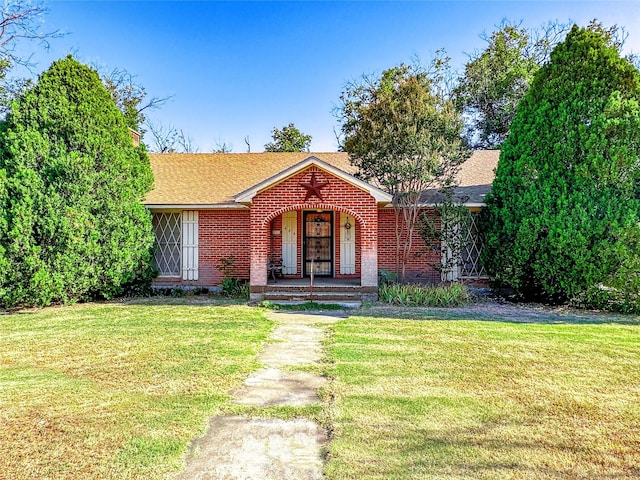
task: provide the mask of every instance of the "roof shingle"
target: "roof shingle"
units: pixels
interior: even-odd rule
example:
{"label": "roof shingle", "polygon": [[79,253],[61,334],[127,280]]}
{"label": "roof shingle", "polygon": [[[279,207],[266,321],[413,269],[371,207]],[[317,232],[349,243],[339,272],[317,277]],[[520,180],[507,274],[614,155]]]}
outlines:
{"label": "roof shingle", "polygon": [[[356,169],[349,163],[348,154],[340,152],[320,153],[297,152],[293,153],[279,153],[265,152],[261,153],[193,154],[150,154],[151,167],[155,178],[154,189],[147,194],[144,203],[153,207],[184,205],[213,206],[236,206],[233,196],[294,165],[312,155],[350,174],[356,173]],[[499,151],[477,151],[462,167],[459,177],[461,187],[477,187],[486,193],[490,187],[499,155]]]}

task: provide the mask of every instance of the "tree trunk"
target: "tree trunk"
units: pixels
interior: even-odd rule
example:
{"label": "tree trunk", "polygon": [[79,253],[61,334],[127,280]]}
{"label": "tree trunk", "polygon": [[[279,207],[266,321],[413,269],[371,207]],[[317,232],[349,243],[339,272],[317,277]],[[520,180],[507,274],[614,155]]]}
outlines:
{"label": "tree trunk", "polygon": [[[401,242],[402,226],[400,222],[400,207],[394,200],[393,209],[394,207],[395,225],[396,246],[396,250],[395,261],[396,259],[395,271],[398,281],[403,282],[405,274],[404,269],[404,262],[401,262]],[[402,264],[402,270],[400,269]]]}

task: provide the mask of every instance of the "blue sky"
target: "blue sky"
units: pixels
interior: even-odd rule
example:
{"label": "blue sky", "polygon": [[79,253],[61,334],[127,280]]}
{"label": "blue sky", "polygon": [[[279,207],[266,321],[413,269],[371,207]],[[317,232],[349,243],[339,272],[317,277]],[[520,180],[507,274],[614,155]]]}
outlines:
{"label": "blue sky", "polygon": [[425,64],[439,48],[446,48],[456,69],[462,69],[469,53],[485,46],[479,35],[483,32],[489,33],[504,19],[523,22],[523,26],[537,26],[550,20],[573,21],[583,26],[595,17],[607,25],[617,24],[625,27],[629,35],[626,47],[640,53],[640,1],[500,2],[496,1],[330,2],[299,1],[295,2],[125,1],[49,1],[44,29],[58,29],[68,34],[52,41],[49,52],[38,51],[34,57],[38,64],[36,73],[47,68],[51,61],[72,53],[81,61],[104,69],[123,68],[135,75],[151,96],[173,96],[167,104],[149,115],[153,122],[182,129],[203,152],[210,151],[218,141],[231,144],[236,152],[246,151],[245,137],[249,137],[252,151],[261,151],[270,138],[272,129],[292,122],[305,133],[312,135],[311,151],[335,151],[337,147],[334,132],[338,124],[332,113],[346,82],[365,74],[377,73],[401,62],[409,62],[417,55]]}

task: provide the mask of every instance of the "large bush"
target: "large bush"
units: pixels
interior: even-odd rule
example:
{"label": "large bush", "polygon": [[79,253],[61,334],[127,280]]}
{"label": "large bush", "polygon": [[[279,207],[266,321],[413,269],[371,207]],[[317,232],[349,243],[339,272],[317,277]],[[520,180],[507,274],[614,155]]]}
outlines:
{"label": "large bush", "polygon": [[52,64],[49,70],[42,74],[35,85],[14,102],[0,133],[0,274],[0,304],[7,306],[19,304],[45,304],[97,297],[110,297],[120,293],[127,284],[149,277],[150,254],[153,238],[150,215],[140,202],[153,181],[148,158],[144,147],[134,147],[124,116],[117,108],[95,71],[68,57]]}
{"label": "large bush", "polygon": [[621,58],[606,32],[596,29],[581,29],[574,26],[564,42],[553,50],[550,62],[538,72],[529,91],[519,106],[508,137],[503,146],[492,191],[488,197],[483,226],[486,247],[484,261],[489,272],[500,284],[509,286],[525,297],[561,302],[576,298],[589,299],[587,292],[603,291],[622,292],[630,301],[638,297],[640,254],[638,247],[640,206],[640,73],[625,59]]}

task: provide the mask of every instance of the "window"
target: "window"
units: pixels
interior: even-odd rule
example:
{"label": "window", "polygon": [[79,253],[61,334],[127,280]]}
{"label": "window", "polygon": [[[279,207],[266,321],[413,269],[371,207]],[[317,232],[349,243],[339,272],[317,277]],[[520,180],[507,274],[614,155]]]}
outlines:
{"label": "window", "polygon": [[181,261],[181,213],[153,213],[153,226],[157,244],[155,255],[156,264],[159,271],[159,276],[167,276],[178,277],[182,276]]}
{"label": "window", "polygon": [[478,224],[478,211],[470,213],[469,228],[463,233],[464,237],[463,247],[461,251],[461,256],[460,277],[475,278],[486,277],[486,271],[480,260],[480,256],[483,249],[482,239],[479,235]]}

